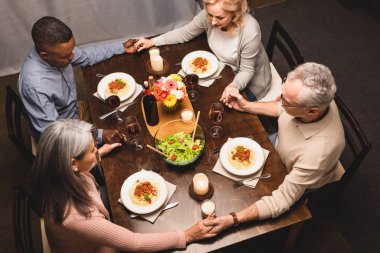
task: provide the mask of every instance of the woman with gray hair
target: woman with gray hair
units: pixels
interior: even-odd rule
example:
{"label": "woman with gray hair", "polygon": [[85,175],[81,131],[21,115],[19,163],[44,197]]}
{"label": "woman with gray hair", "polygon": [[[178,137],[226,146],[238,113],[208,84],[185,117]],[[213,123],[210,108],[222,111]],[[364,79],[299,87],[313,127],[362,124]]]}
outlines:
{"label": "woman with gray hair", "polygon": [[102,203],[96,182],[89,171],[97,164],[98,153],[106,154],[112,150],[115,146],[110,145],[97,149],[94,140],[96,131],[92,125],[82,121],[70,119],[56,121],[49,125],[43,133],[40,140],[39,147],[32,169],[31,192],[45,220],[46,232],[52,252],[101,252],[134,251],[143,252],[156,251],[174,248],[186,248],[186,244],[193,241],[213,236],[207,232],[212,228],[205,227],[202,220],[188,229],[162,233],[138,234],[112,223],[107,210]]}
{"label": "woman with gray hair", "polygon": [[335,82],[330,70],[325,65],[314,63],[305,63],[289,73],[283,84],[281,96],[271,102],[248,102],[238,93],[232,94],[228,106],[238,110],[278,117],[278,135],[274,143],[279,156],[287,169],[288,173],[281,185],[271,195],[262,197],[259,201],[236,213],[219,217],[214,220],[205,221],[206,225],[214,226],[212,232],[217,233],[230,226],[251,220],[274,218],[287,211],[306,191],[319,188],[331,182],[339,181],[345,171],[338,160],[345,146],[345,137],[337,106],[333,100],[336,90]]}

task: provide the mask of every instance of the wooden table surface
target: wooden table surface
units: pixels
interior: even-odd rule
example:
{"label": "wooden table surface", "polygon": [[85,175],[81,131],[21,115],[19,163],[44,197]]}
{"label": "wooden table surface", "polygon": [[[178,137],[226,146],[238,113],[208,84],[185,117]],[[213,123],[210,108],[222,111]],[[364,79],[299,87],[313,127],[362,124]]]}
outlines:
{"label": "wooden table surface", "polygon": [[[212,198],[216,204],[216,215],[224,215],[234,211],[238,211],[252,204],[263,196],[268,195],[280,185],[286,174],[286,170],[278,155],[256,115],[248,114],[225,108],[225,113],[222,125],[224,129],[224,136],[218,139],[213,139],[208,132],[211,123],[207,116],[211,103],[219,100],[225,86],[230,83],[234,75],[230,67],[226,66],[221,73],[223,78],[215,81],[209,88],[197,87],[200,96],[199,100],[192,103],[195,112],[201,111],[199,123],[206,133],[206,144],[203,154],[197,162],[188,168],[173,168],[166,164],[157,154],[146,148],[140,151],[134,151],[131,146],[125,145],[104,158],[102,162],[114,222],[135,232],[161,232],[178,229],[186,229],[201,219],[200,204],[189,196],[188,187],[195,173],[204,172],[214,187],[214,194]],[[177,189],[171,200],[180,202],[177,207],[164,211],[153,224],[140,218],[134,219],[130,218],[126,209],[118,202],[121,187],[125,179],[142,168],[149,169],[156,168],[165,180],[177,185]],[[255,141],[270,152],[264,168],[263,173],[272,173],[272,178],[260,180],[255,189],[244,187],[234,187],[232,180],[211,171],[220,155],[211,153],[213,149],[222,145],[228,137],[253,135]],[[114,122],[111,117],[100,121],[97,117],[111,110],[101,101],[92,95],[96,91],[97,85],[100,79],[95,76],[96,73],[108,74],[114,72],[126,72],[133,76],[138,84],[148,79],[145,65],[149,59],[148,51],[135,54],[126,54],[113,57],[106,61],[83,69],[84,76],[93,122],[98,128],[116,128],[125,132],[125,126]],[[215,238],[191,244],[187,248],[187,252],[206,252],[228,246],[273,231],[290,226],[300,224],[311,217],[305,203],[295,206],[288,212],[275,219],[270,219],[263,221],[250,222],[230,229]],[[209,50],[205,36],[202,35],[187,43],[160,47],[161,56],[170,63],[170,73],[176,73],[180,70],[180,66],[174,66],[175,63],[180,62],[186,54],[195,50]],[[143,123],[141,107],[140,103],[142,95],[137,98],[138,102],[122,113],[123,116],[134,115]],[[144,124],[142,124],[145,144],[153,145],[153,139],[149,134]]]}

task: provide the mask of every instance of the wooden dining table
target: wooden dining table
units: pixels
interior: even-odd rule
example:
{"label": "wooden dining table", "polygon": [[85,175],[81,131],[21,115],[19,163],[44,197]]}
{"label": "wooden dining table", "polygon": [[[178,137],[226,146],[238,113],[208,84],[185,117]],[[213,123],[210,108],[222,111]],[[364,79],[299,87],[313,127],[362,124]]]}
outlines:
{"label": "wooden dining table", "polygon": [[[210,136],[209,129],[212,123],[209,118],[209,109],[211,104],[219,100],[224,89],[234,78],[234,74],[231,68],[227,66],[221,72],[222,78],[217,80],[208,88],[198,86],[196,89],[200,95],[198,100],[191,103],[195,113],[200,111],[199,124],[205,132],[206,142],[202,156],[192,165],[185,167],[173,167],[167,164],[161,156],[147,148],[137,151],[130,145],[125,144],[101,160],[112,213],[113,222],[134,232],[162,232],[180,229],[185,229],[202,219],[200,203],[189,196],[189,187],[195,174],[201,172],[206,174],[214,189],[212,199],[216,205],[216,215],[226,215],[233,211],[240,211],[266,195],[270,195],[283,181],[287,171],[270,141],[257,115],[240,112],[226,107],[222,124],[224,131],[223,137],[215,139]],[[118,202],[122,185],[127,178],[142,169],[154,169],[166,180],[178,186],[170,202],[178,201],[179,205],[174,208],[164,211],[153,224],[141,218],[130,219],[128,210]],[[271,179],[260,179],[254,189],[243,186],[236,187],[232,180],[212,171],[219,157],[219,153],[214,154],[212,150],[223,145],[229,137],[238,137],[252,135],[254,140],[270,152],[263,169],[263,173],[271,173]],[[295,205],[287,212],[277,218],[251,222],[232,227],[216,237],[187,245],[186,252],[207,252],[238,244],[248,240],[257,238],[261,235],[289,228],[289,235],[284,246],[284,251],[290,251],[302,224],[312,216],[303,201]],[[124,72],[130,74],[135,79],[137,84],[141,84],[148,78],[147,67],[149,60],[149,55],[146,50],[135,54],[126,54],[115,56],[108,60],[83,69],[83,73],[93,122],[98,128],[108,129],[115,128],[125,133],[125,125],[116,123],[111,116],[103,120],[99,120],[99,116],[111,110],[104,102],[94,96],[100,78],[96,77],[97,73],[106,74],[117,72]],[[188,42],[181,44],[163,46],[159,47],[161,55],[169,64],[168,74],[179,72],[182,67],[174,64],[181,61],[187,53],[197,50],[203,50],[210,51],[204,34]],[[123,118],[130,115],[136,116],[142,124],[143,140],[144,144],[154,145],[154,139],[148,132],[144,122],[141,105],[142,93],[137,98],[138,103],[131,106],[122,113]]]}

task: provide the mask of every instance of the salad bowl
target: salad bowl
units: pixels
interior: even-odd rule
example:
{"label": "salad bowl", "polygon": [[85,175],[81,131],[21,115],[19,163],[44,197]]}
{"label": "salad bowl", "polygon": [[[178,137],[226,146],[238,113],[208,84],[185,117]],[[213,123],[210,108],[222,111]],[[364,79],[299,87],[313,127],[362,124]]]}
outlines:
{"label": "salad bowl", "polygon": [[166,163],[176,166],[186,166],[196,161],[201,155],[205,146],[205,138],[204,133],[201,126],[199,125],[196,126],[195,131],[194,141],[192,141],[192,137],[195,125],[195,121],[184,121],[180,119],[170,121],[164,124],[159,128],[155,134],[154,139],[155,148],[167,155],[162,157]]}

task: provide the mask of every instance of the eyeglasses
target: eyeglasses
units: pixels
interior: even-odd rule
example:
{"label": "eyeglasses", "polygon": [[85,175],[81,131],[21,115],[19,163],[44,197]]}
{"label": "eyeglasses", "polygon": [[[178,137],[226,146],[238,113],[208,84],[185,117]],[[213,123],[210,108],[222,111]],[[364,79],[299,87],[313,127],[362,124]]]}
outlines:
{"label": "eyeglasses", "polygon": [[282,93],[280,96],[280,103],[282,107],[293,108],[306,108],[309,106],[297,105],[289,105],[287,101],[284,98]]}

